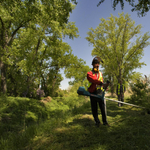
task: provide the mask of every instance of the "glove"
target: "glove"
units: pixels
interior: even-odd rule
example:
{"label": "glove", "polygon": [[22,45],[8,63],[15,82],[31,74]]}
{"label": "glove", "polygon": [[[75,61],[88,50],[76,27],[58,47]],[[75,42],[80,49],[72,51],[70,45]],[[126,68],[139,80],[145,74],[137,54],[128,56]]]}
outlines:
{"label": "glove", "polygon": [[110,84],[110,81],[107,80],[107,84]]}
{"label": "glove", "polygon": [[103,83],[103,88],[106,89],[107,89],[108,85],[109,87],[110,81],[106,80],[108,81],[104,84]]}

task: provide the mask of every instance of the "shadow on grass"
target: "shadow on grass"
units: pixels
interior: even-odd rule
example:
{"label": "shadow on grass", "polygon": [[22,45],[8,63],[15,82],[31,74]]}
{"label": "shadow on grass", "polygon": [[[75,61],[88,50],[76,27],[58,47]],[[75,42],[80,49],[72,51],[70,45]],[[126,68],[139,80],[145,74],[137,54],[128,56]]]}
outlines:
{"label": "shadow on grass", "polygon": [[[42,142],[42,144],[37,146],[37,144],[33,143],[34,149],[48,149],[61,150],[59,149],[68,150],[121,150],[119,149],[126,150],[126,149],[133,150],[140,149],[145,150],[149,150],[150,146],[149,140],[150,136],[150,131],[149,127],[150,125],[150,121],[145,121],[149,119],[149,115],[141,116],[140,110],[136,109],[132,109],[128,106],[118,107],[115,103],[109,102],[107,103],[108,117],[108,121],[115,121],[115,123],[110,127],[105,126],[101,125],[98,129],[94,124],[93,118],[90,112],[90,103],[88,102],[79,107],[72,110],[72,116],[68,117],[73,119],[67,120],[46,133],[46,136],[38,139],[36,143]],[[115,117],[119,115],[119,118]]]}
{"label": "shadow on grass", "polygon": [[0,101],[1,105],[0,110],[0,149],[20,149],[24,149],[24,147],[31,143],[33,139],[36,135],[38,131],[37,130],[38,127],[41,122],[43,122],[51,117],[56,116],[54,115],[58,116],[62,115],[62,110],[58,109],[52,110],[47,106],[47,107],[42,103],[35,99],[22,98],[18,97],[0,97]]}
{"label": "shadow on grass", "polygon": [[[51,145],[51,149],[55,149],[57,146],[61,149],[72,150],[86,150],[90,149],[95,150],[101,149],[108,150],[117,150],[124,149],[124,150],[128,149],[132,150],[139,149],[148,150],[150,147],[149,138],[150,140],[150,131],[149,127],[150,125],[150,121],[146,120],[150,117],[147,115],[143,116],[138,113],[138,112],[134,110],[133,112],[132,110],[128,113],[132,116],[123,120],[121,120],[117,122],[110,127],[107,127],[102,125],[98,128],[94,126],[93,121],[88,115],[84,117],[78,118],[73,119],[73,121],[58,128],[53,132],[56,136],[55,142]],[[125,115],[121,117],[122,119],[127,116],[125,116]],[[122,112],[121,115],[123,114]]]}
{"label": "shadow on grass", "polygon": [[44,107],[42,105],[41,106],[37,100],[30,99],[30,100],[26,98],[17,98],[11,97],[13,98],[7,98],[5,102],[5,106],[2,107],[1,114],[0,126],[3,127],[1,131],[1,133],[5,132],[9,132],[13,131],[17,132],[21,130],[27,126],[31,125],[31,124],[39,121],[39,119],[48,117]]}
{"label": "shadow on grass", "polygon": [[[43,124],[41,123],[34,126],[30,125],[30,127],[24,133],[24,135],[15,133],[17,139],[12,139],[12,142],[15,148],[19,148],[23,150],[28,150],[32,149],[37,150],[71,150],[121,150],[119,149],[126,150],[126,149],[133,150],[140,149],[145,150],[149,150],[150,146],[149,140],[150,138],[150,128],[149,130],[150,122],[149,115],[141,116],[139,109],[133,109],[125,105],[121,108],[117,106],[117,103],[107,102],[107,106],[108,122],[114,122],[111,127],[104,126],[102,125],[98,128],[94,125],[94,121],[91,112],[90,103],[89,101],[79,107],[73,107],[75,108],[64,113],[59,110],[54,112],[54,120],[50,119],[46,121],[46,117]],[[14,105],[17,110],[21,105],[23,110],[24,106],[22,102],[18,104],[20,105]],[[0,121],[0,126],[4,125],[4,122]],[[37,111],[39,109],[32,106],[34,108],[33,110]],[[8,106],[5,112],[11,109]],[[17,143],[18,141],[23,145],[20,145]],[[27,107],[28,106],[33,105],[28,103]],[[17,122],[15,125],[19,122],[19,118]],[[16,109],[16,115],[18,113]],[[23,122],[21,122],[21,123],[23,127]],[[99,111],[100,114],[100,108]],[[101,117],[101,115],[98,116]]]}

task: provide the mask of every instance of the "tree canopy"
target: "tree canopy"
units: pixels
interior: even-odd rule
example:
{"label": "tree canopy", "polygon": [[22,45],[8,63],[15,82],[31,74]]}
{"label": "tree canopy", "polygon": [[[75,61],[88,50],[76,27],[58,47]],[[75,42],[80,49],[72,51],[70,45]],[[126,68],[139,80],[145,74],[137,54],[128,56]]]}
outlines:
{"label": "tree canopy", "polygon": [[[137,11],[138,15],[143,17],[143,16],[147,15],[146,14],[150,9],[150,1],[148,0],[138,0],[138,2],[134,0],[114,0],[112,1],[113,5],[112,6],[114,9],[115,10],[117,5],[118,5],[119,2],[121,5],[122,10],[124,7],[124,2],[128,2],[132,7],[131,11],[134,12],[132,11]],[[100,0],[98,4],[96,5],[98,6],[102,4],[105,0]]]}
{"label": "tree canopy", "polygon": [[66,43],[62,41],[66,37],[73,39],[78,37],[78,28],[76,27],[74,22],[69,22],[68,20],[70,14],[74,8],[77,0],[70,0],[72,1],[64,0],[57,1],[45,0],[40,1],[36,0],[20,0],[16,1],[14,0],[10,1],[6,0],[7,1],[0,1],[0,63],[0,67],[1,91],[6,94],[8,89],[9,94],[17,95],[23,92],[33,93],[34,89],[40,87],[48,94],[55,93],[56,89],[58,89],[61,81],[63,79],[60,73],[60,69],[65,68],[65,69],[69,68],[73,64],[82,64],[82,60],[73,55],[71,47]]}

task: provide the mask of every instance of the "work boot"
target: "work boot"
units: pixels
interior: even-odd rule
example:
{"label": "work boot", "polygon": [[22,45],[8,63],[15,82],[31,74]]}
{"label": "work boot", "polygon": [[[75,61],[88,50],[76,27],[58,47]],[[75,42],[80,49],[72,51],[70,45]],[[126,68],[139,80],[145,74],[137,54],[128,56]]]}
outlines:
{"label": "work boot", "polygon": [[95,125],[97,127],[98,127],[102,124],[100,122],[96,122]]}
{"label": "work boot", "polygon": [[106,122],[104,123],[102,124],[109,127],[111,126]]}

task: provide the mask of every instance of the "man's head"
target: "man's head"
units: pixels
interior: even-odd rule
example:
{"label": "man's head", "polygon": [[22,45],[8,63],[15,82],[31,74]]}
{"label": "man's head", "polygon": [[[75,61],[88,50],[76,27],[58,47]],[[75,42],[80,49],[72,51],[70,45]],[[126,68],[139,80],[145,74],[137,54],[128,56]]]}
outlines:
{"label": "man's head", "polygon": [[93,68],[95,72],[98,72],[99,71],[99,67],[101,60],[99,57],[95,57],[92,62]]}

